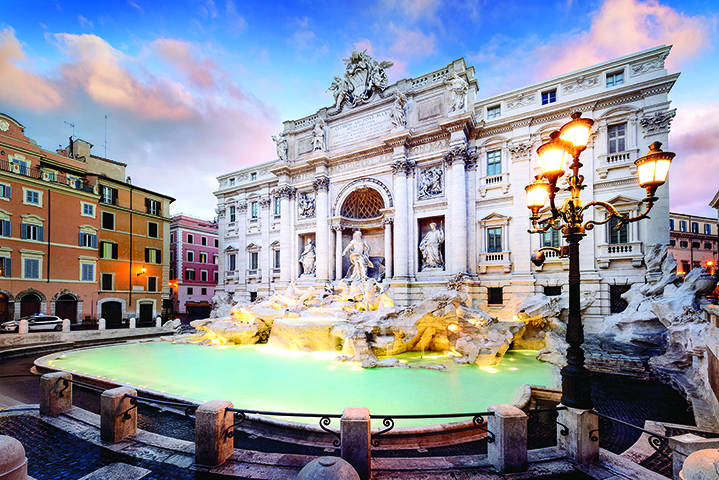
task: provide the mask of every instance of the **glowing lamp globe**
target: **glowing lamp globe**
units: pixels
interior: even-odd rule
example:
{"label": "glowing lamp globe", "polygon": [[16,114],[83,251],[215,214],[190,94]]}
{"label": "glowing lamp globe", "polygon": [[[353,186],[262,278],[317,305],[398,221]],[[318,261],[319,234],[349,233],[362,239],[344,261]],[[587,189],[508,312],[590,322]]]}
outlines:
{"label": "glowing lamp globe", "polygon": [[675,155],[673,152],[663,152],[660,148],[662,144],[659,142],[655,142],[650,145],[650,152],[646,155],[637,159],[635,162],[640,186],[647,190],[648,195],[652,196],[658,187],[665,183],[670,165]]}
{"label": "glowing lamp globe", "polygon": [[584,150],[588,143],[591,129],[594,122],[590,119],[581,118],[581,112],[576,112],[572,114],[572,120],[563,126],[560,131],[560,139],[571,142],[574,148],[575,149]]}
{"label": "glowing lamp globe", "polygon": [[535,214],[545,205],[549,192],[548,190],[549,184],[538,180],[525,187],[527,198],[527,206]]}
{"label": "glowing lamp globe", "polygon": [[539,162],[543,177],[548,179],[550,184],[554,185],[557,179],[564,174],[564,166],[566,154],[572,147],[571,143],[559,138],[561,132],[555,131],[550,134],[550,141],[539,147],[537,151],[539,158]]}

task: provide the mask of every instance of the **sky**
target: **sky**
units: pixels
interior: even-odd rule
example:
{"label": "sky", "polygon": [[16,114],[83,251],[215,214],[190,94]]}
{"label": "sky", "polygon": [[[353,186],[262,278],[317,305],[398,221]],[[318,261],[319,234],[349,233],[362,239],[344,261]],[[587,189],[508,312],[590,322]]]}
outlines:
{"label": "sky", "polygon": [[666,64],[670,73],[682,72],[669,97],[677,110],[667,146],[662,148],[678,153],[670,171],[670,199],[672,212],[715,217],[717,212],[707,206],[719,188],[719,31],[719,3],[714,0],[497,1],[445,0],[286,1],[188,0],[156,0],[50,1],[4,2],[0,15],[0,110],[26,126],[25,133],[48,151],[67,146],[71,134],[93,144],[93,154],[124,162],[134,184],[175,197],[171,210],[210,219],[215,216],[217,176],[276,158],[271,136],[282,130],[282,121],[299,119],[333,104],[332,92],[327,90],[334,76],[344,73],[344,61],[355,47],[380,60],[392,60],[395,65],[387,71],[390,82],[431,72],[461,57],[476,68],[480,99],[658,45],[674,45]]}

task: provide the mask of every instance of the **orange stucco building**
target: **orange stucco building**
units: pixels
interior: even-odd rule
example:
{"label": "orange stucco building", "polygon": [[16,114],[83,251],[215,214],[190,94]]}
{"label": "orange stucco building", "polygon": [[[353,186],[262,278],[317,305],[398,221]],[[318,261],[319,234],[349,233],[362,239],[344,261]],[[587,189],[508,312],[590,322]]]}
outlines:
{"label": "orange stucco building", "polygon": [[149,321],[161,311],[163,298],[169,298],[169,289],[166,285],[169,274],[169,205],[173,198],[129,184],[125,177],[125,164],[91,155],[91,144],[79,139],[71,139],[67,149],[51,152],[44,150],[24,133],[25,127],[12,117],[0,113],[0,322],[35,313],[60,316],[75,322],[95,320],[107,312],[109,323],[132,317]]}

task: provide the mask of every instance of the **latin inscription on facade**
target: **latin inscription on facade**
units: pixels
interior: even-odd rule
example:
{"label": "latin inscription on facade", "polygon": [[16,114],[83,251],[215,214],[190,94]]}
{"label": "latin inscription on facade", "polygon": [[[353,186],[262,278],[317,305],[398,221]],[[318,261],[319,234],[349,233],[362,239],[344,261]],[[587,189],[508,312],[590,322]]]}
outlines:
{"label": "latin inscription on facade", "polygon": [[391,125],[389,114],[391,110],[387,110],[378,113],[346,123],[339,125],[329,127],[329,147],[357,140],[362,138],[389,132]]}

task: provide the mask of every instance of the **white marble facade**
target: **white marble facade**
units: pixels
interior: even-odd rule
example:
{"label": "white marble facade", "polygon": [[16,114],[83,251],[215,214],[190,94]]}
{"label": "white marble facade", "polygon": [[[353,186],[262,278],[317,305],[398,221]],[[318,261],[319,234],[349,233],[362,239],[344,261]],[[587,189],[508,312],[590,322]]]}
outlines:
{"label": "white marble facade", "polygon": [[[529,218],[524,189],[539,172],[536,150],[577,111],[594,120],[593,140],[581,158],[586,186],[581,200],[610,200],[621,212],[637,212],[645,194],[636,181],[634,160],[648,151],[648,144],[659,140],[667,151],[670,126],[674,113],[667,96],[679,74],[669,74],[663,65],[671,47],[661,46],[488,98],[481,98],[477,74],[462,58],[424,76],[387,84],[385,71],[392,66],[355,51],[347,61],[344,77],[334,77],[335,104],[302,119],[284,122],[283,131],[275,137],[278,158],[220,176],[217,192],[220,240],[220,279],[217,292],[247,300],[283,289],[291,282],[323,288],[326,282],[346,277],[351,264],[342,253],[360,230],[373,266],[367,275],[389,279],[399,304],[408,304],[464,272],[464,290],[496,310],[515,293],[567,290],[567,260],[550,256],[543,267],[535,268],[529,255],[545,241],[539,234],[528,235]],[[610,286],[644,282],[647,272],[642,257],[648,245],[669,242],[668,186],[662,186],[650,219],[630,225],[626,231],[614,235],[605,224],[596,228],[580,243],[583,288],[598,298],[586,316],[597,318],[610,312]],[[445,237],[439,248],[443,266],[426,268],[419,246],[433,222]],[[306,274],[299,258],[310,241],[316,252],[314,271]],[[584,218],[602,218],[603,212],[595,211]],[[546,242],[562,242],[561,238],[546,238]]]}

